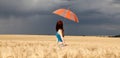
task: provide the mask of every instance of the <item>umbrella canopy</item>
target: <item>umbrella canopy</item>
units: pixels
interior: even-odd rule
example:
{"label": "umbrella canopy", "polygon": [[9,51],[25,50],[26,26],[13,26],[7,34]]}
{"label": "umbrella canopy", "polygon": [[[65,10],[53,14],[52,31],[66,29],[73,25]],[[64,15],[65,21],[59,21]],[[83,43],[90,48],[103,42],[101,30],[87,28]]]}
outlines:
{"label": "umbrella canopy", "polygon": [[62,9],[55,10],[53,13],[61,16],[68,19],[78,23],[79,22],[78,18],[75,13],[74,14],[71,10],[62,8]]}

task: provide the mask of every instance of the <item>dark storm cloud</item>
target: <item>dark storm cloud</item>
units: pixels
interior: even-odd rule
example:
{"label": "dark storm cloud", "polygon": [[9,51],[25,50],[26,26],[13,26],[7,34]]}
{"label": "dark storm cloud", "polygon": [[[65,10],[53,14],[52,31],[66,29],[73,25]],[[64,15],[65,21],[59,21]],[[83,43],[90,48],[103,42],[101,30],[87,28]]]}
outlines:
{"label": "dark storm cloud", "polygon": [[120,2],[120,0],[113,0],[113,3],[115,3],[119,4]]}
{"label": "dark storm cloud", "polygon": [[[119,20],[117,20],[113,17],[117,15],[118,14],[114,15],[116,14],[110,15],[106,14],[102,12],[98,9],[89,9],[87,10],[86,10],[78,12],[77,13],[79,16],[80,20],[80,24],[92,25],[96,25],[107,24],[119,24]],[[116,20],[113,20],[114,19]],[[81,21],[82,21],[82,22],[81,23]]]}
{"label": "dark storm cloud", "polygon": [[85,16],[98,15],[102,15],[103,13],[98,10],[100,9],[89,9],[87,10],[86,10],[79,12],[81,15],[81,16]]}
{"label": "dark storm cloud", "polygon": [[55,7],[58,7],[66,4],[66,6],[69,1],[65,0],[64,1],[60,0],[0,0],[0,15],[7,16],[12,15],[23,16],[36,15],[36,14],[43,15],[45,14],[46,15],[53,11]]}
{"label": "dark storm cloud", "polygon": [[[57,21],[58,20],[60,19],[64,21],[65,34],[70,35],[109,35],[118,34],[120,29],[119,25],[120,25],[120,5],[116,2],[120,2],[117,0],[0,0],[0,33],[2,34],[6,33],[21,34],[55,34],[55,25]],[[80,22],[79,23],[75,23],[72,21],[68,21],[68,20],[64,18],[59,16],[52,13],[55,10],[59,8],[68,8],[73,11],[73,12],[77,14],[78,17]]]}
{"label": "dark storm cloud", "polygon": [[79,18],[80,22],[78,33],[81,34],[96,35],[94,34],[99,35],[103,35],[101,34],[108,35],[119,34],[119,28],[120,30],[119,24],[120,26],[120,19],[119,21],[120,16],[119,15],[120,9],[119,7],[120,5],[114,5],[114,3],[111,3],[114,1],[110,0],[89,0],[91,1],[85,0],[77,0],[80,2],[76,2],[76,6],[74,7],[73,7],[77,14]]}

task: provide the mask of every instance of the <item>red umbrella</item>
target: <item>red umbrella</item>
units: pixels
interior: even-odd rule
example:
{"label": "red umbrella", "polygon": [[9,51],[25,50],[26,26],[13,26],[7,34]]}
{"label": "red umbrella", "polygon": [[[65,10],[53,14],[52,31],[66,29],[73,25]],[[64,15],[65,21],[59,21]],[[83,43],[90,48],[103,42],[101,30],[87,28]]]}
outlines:
{"label": "red umbrella", "polygon": [[78,23],[79,22],[78,18],[75,13],[74,14],[71,10],[62,8],[61,9],[55,10],[53,13],[61,16],[68,19]]}

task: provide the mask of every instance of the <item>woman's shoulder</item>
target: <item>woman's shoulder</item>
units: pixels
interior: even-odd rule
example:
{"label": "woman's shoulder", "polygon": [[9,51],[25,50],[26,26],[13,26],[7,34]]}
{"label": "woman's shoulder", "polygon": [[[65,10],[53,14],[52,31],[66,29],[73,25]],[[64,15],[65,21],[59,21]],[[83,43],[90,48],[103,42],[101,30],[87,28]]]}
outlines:
{"label": "woman's shoulder", "polygon": [[58,33],[61,33],[62,31],[62,29],[60,29],[59,28]]}
{"label": "woman's shoulder", "polygon": [[60,31],[62,31],[62,29],[57,30]]}

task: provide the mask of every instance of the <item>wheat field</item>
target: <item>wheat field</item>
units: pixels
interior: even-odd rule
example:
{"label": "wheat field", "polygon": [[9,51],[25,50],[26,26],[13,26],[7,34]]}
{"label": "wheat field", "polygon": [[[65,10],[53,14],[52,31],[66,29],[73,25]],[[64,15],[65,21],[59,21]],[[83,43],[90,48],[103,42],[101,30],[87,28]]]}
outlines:
{"label": "wheat field", "polygon": [[105,37],[89,36],[65,36],[65,42],[69,45],[61,48],[59,47],[58,46],[56,41],[56,37],[53,35],[0,35],[0,58],[120,58],[120,38],[113,38]]}

